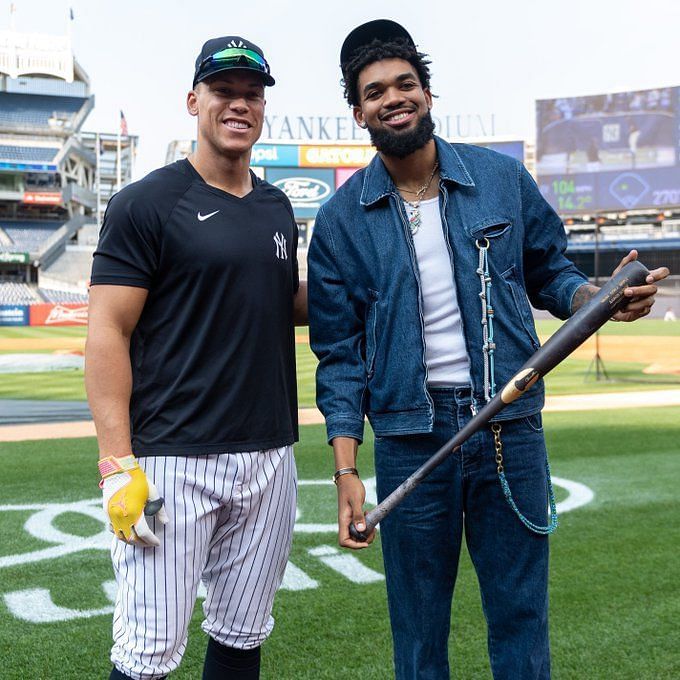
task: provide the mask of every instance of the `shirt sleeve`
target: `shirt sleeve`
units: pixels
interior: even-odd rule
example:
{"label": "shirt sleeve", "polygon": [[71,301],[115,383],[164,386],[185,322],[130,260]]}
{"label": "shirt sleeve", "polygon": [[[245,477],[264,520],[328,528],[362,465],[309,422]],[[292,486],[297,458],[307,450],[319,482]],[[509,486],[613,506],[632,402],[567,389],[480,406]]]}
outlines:
{"label": "shirt sleeve", "polygon": [[325,417],[328,442],[341,435],[363,441],[365,408],[364,397],[366,389],[367,377],[362,351],[365,335],[364,323],[353,302],[336,264],[331,233],[320,211],[317,217],[308,253],[308,273],[310,344],[319,361],[316,377],[318,407]]}
{"label": "shirt sleeve", "polygon": [[151,201],[146,201],[134,191],[123,190],[111,199],[105,214],[98,244],[94,257],[91,279],[91,285],[106,284],[140,287],[148,289],[158,268],[161,242],[161,221]]}
{"label": "shirt sleeve", "polygon": [[557,214],[544,198],[534,180],[523,165],[519,164],[519,177],[522,216],[525,228],[524,245],[524,273],[527,292],[532,305],[538,309],[544,309],[561,319],[567,319],[571,314],[571,305],[573,296],[577,289],[588,282],[587,278],[566,256],[567,240],[563,223]]}

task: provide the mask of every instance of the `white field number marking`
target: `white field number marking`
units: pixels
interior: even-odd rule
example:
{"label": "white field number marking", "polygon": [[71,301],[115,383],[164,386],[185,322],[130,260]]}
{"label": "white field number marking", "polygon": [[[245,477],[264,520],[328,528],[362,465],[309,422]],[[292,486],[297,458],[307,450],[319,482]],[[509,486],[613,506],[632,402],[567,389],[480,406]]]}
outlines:
{"label": "white field number marking", "polygon": [[[0,556],[0,569],[50,560],[82,551],[95,549],[109,551],[113,537],[106,528],[100,498],[69,503],[0,505],[0,512],[33,512],[22,527],[28,534],[51,545],[45,548],[14,555]],[[116,582],[108,580],[102,583],[103,595],[109,604],[93,609],[76,609],[59,606],[53,601],[50,591],[44,588],[27,589],[5,593],[3,597],[6,607],[15,618],[32,623],[49,623],[112,615],[116,592]],[[307,554],[318,561],[331,571],[356,584],[370,584],[385,580],[382,574],[364,565],[356,555],[323,542],[318,546],[307,550]],[[590,503],[594,497],[593,491],[583,484],[553,476],[553,484],[567,490],[568,497],[556,505],[559,513],[564,513]],[[87,537],[67,533],[54,526],[54,520],[66,513],[83,515],[102,522],[102,531]],[[321,587],[318,582],[289,560],[280,589],[291,591],[311,590]],[[337,532],[337,523],[308,523],[298,506],[296,514],[295,533],[327,535],[324,540],[330,540]],[[365,479],[367,505],[377,504],[375,478]],[[299,480],[299,487],[323,487],[334,486],[330,480]],[[197,597],[204,598],[207,592],[201,583]]]}

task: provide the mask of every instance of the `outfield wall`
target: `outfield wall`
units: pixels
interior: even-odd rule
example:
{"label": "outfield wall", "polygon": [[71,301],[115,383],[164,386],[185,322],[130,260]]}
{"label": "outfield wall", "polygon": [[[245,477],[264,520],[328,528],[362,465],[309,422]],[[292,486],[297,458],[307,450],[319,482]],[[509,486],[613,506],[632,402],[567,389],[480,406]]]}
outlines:
{"label": "outfield wall", "polygon": [[12,305],[6,304],[0,305],[0,326],[72,326],[87,325],[88,315],[88,304],[70,303],[57,304],[47,303],[30,305]]}

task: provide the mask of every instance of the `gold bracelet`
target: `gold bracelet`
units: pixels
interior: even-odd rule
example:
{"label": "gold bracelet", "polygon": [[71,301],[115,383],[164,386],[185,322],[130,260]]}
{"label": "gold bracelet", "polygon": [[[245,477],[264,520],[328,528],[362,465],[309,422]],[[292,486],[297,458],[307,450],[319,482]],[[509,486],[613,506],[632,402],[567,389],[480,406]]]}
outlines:
{"label": "gold bracelet", "polygon": [[337,485],[338,478],[347,474],[351,474],[355,475],[359,478],[359,474],[357,469],[353,467],[345,467],[347,468],[342,468],[336,471],[333,476],[332,481]]}

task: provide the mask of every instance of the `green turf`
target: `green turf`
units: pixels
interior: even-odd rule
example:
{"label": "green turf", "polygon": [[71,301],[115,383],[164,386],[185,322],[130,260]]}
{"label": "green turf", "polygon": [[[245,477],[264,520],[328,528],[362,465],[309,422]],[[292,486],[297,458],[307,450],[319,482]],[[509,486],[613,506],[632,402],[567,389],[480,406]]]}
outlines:
{"label": "green turf", "polygon": [[[605,367],[611,380],[596,381],[593,374],[589,373],[590,361],[569,359],[552,372],[546,379],[547,393],[553,395],[677,388],[680,384],[680,377],[676,375],[647,375],[642,373],[645,364],[609,362],[604,355]],[[5,374],[0,381],[0,399],[32,399],[85,400],[82,370],[68,370],[54,372]],[[298,398],[300,407],[310,407],[315,405],[315,384],[314,375],[317,362],[307,343],[296,343],[298,386]],[[680,334],[680,325],[651,320],[646,320],[633,324],[608,323],[602,332],[610,334],[639,334],[651,336],[668,335],[666,342],[676,342],[674,335],[676,327]],[[0,338],[73,337],[83,337],[86,331],[81,327],[44,328],[40,327],[0,328]],[[539,321],[537,325],[540,334],[546,335],[555,331],[561,322]]]}
{"label": "green turf", "polygon": [[595,368],[591,361],[575,359],[566,359],[545,377],[546,394],[554,396],[572,394],[585,394],[609,392],[637,391],[667,389],[676,389],[680,387],[680,375],[646,374],[642,372],[647,364],[603,361],[607,376],[601,374],[599,380],[596,376]]}
{"label": "green turf", "polygon": [[[57,400],[84,400],[86,397],[84,385],[83,370],[70,370],[34,373],[13,373],[0,376],[0,399],[34,399]],[[315,382],[314,377],[317,361],[307,344],[297,343],[296,347],[298,386],[298,399],[300,407],[310,407],[315,405]]]}
{"label": "green turf", "polygon": [[[546,414],[544,419],[554,475],[587,484],[596,494],[591,504],[561,516],[560,527],[551,541],[551,633],[555,679],[671,680],[680,677],[680,657],[677,653],[677,622],[680,616],[680,595],[676,583],[680,503],[677,487],[680,471],[680,408]],[[383,583],[359,586],[323,566],[307,549],[336,543],[333,534],[296,534],[290,560],[320,584],[318,589],[299,592],[280,591],[275,608],[276,627],[263,652],[263,680],[382,680],[390,677],[390,640]],[[0,678],[11,680],[38,678],[73,680],[107,677],[111,617],[106,615],[84,620],[47,624],[29,624],[12,617],[3,602],[5,593],[32,588],[48,588],[56,605],[78,609],[106,607],[107,603],[100,584],[113,576],[105,550],[90,550],[46,561],[0,569]],[[98,498],[94,439],[0,444],[0,505],[73,501]],[[468,556],[463,554],[456,591],[451,649],[452,676],[460,680],[490,678],[482,612],[475,578]],[[300,480],[326,479],[333,467],[321,426],[301,427],[301,443],[295,448]],[[21,528],[31,511],[0,511],[0,556],[48,547]],[[335,498],[333,486],[309,487],[300,485],[300,521],[334,522]],[[183,665],[173,678],[191,680],[199,677],[206,636],[199,629],[201,613],[197,606],[191,626],[189,644]],[[54,520],[58,529],[79,535],[96,532],[102,527],[90,518],[70,512]],[[379,544],[356,556],[368,567],[381,572]],[[359,454],[359,466],[365,478],[372,474],[369,441]]]}
{"label": "green turf", "polygon": [[33,399],[56,400],[85,400],[84,374],[82,369],[71,369],[69,370],[47,372],[2,374],[0,381],[0,399]]}
{"label": "green turf", "polygon": [[[642,319],[632,323],[626,323],[609,321],[601,328],[600,333],[604,335],[637,336],[671,336],[676,337],[680,336],[680,323],[666,322],[662,320],[650,319]],[[564,322],[556,319],[536,320],[536,326],[538,334],[543,336],[553,334]]]}
{"label": "green turf", "polygon": [[315,380],[315,374],[317,363],[318,363],[308,344],[304,343],[296,343],[296,361],[297,373],[298,395],[298,402],[300,407],[310,407],[315,406],[315,397],[316,393]]}
{"label": "green turf", "polygon": [[9,338],[15,338],[19,339],[28,338],[76,337],[85,337],[87,333],[86,326],[36,326],[14,327],[0,327],[0,339]]}

